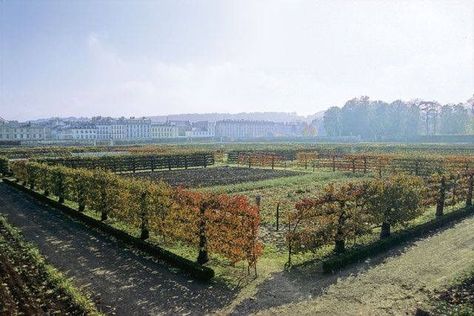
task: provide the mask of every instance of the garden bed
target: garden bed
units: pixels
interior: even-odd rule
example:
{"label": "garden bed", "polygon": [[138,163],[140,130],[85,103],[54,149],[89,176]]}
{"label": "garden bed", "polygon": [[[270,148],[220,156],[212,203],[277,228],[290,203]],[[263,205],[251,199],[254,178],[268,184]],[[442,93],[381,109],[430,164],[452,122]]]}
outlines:
{"label": "garden bed", "polygon": [[53,314],[81,315],[92,314],[98,314],[92,302],[73,288],[69,282],[58,272],[44,261],[35,248],[24,242],[16,230],[6,223],[5,219],[0,216],[0,314]]}
{"label": "garden bed", "polygon": [[287,177],[301,175],[302,173],[289,170],[278,170],[254,168],[232,167],[223,166],[225,167],[217,167],[173,170],[169,171],[145,172],[139,172],[132,174],[123,174],[126,176],[150,179],[156,181],[162,180],[173,186],[194,187],[204,187],[220,185],[236,184],[244,182],[251,182],[276,178]]}

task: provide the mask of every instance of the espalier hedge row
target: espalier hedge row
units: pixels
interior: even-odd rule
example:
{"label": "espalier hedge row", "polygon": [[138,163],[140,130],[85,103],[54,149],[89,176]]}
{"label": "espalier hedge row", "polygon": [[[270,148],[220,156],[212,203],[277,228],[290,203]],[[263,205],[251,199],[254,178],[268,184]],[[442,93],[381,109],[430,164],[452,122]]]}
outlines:
{"label": "espalier hedge row", "polygon": [[439,155],[425,155],[421,156],[417,155],[399,154],[372,154],[368,153],[352,154],[325,154],[317,152],[306,151],[297,153],[297,161],[300,166],[319,168],[330,168],[334,171],[341,170],[356,172],[364,172],[373,171],[381,174],[386,172],[393,173],[407,172],[414,175],[424,176],[428,176],[436,172],[461,171],[467,171],[474,167],[474,156],[468,155],[463,156],[459,155],[454,156],[450,155],[441,156]]}
{"label": "espalier hedge row", "polygon": [[62,165],[71,168],[80,168],[93,169],[100,168],[109,170],[115,172],[133,172],[143,170],[157,170],[181,168],[196,167],[206,167],[214,164],[214,154],[210,153],[192,153],[188,154],[181,154],[165,155],[161,154],[143,155],[128,155],[114,156],[92,157],[76,157],[54,158],[49,158],[37,159],[36,161],[52,165]]}
{"label": "espalier hedge row", "polygon": [[208,262],[208,256],[213,254],[225,258],[233,264],[245,260],[250,267],[256,267],[256,262],[262,251],[262,246],[258,239],[260,217],[257,206],[250,204],[246,196],[205,193],[173,188],[163,182],[158,183],[121,177],[110,172],[98,169],[93,170],[68,168],[63,166],[49,166],[43,163],[23,161],[16,161],[11,164],[12,172],[16,178],[32,189],[40,190],[46,195],[52,194],[58,197],[59,204],[69,200],[77,203],[79,211],[83,211],[86,207],[100,213],[103,221],[112,218],[140,231],[142,239],[147,239],[150,233],[160,236],[163,240],[181,242],[195,248],[198,253],[197,261],[202,264]]}
{"label": "espalier hedge row", "polygon": [[347,241],[354,240],[358,237],[371,233],[374,227],[381,227],[380,240],[390,237],[392,227],[397,226],[403,227],[426,211],[429,207],[436,206],[436,218],[443,218],[445,205],[455,205],[463,201],[468,209],[472,206],[474,179],[474,170],[465,173],[443,174],[437,174],[427,179],[416,176],[402,174],[385,178],[354,182],[330,184],[326,186],[322,192],[315,197],[302,199],[295,206],[295,211],[289,214],[287,238],[289,254],[289,265],[292,253],[312,251],[329,244],[334,244],[336,253],[345,253]]}

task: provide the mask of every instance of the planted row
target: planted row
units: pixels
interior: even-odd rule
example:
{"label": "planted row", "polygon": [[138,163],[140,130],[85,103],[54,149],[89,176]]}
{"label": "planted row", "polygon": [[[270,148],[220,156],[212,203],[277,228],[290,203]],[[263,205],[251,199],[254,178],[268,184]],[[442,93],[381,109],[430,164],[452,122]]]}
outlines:
{"label": "planted row", "polygon": [[61,165],[72,168],[80,168],[93,169],[100,168],[109,170],[115,172],[133,172],[141,170],[156,170],[180,168],[197,167],[206,167],[214,164],[214,155],[211,153],[206,153],[193,153],[182,155],[173,154],[173,155],[156,154],[150,155],[124,155],[116,156],[88,157],[47,158],[39,159],[38,162],[43,162],[49,165]]}
{"label": "planted row", "polygon": [[314,251],[328,244],[334,244],[335,253],[344,253],[348,241],[369,233],[375,228],[380,227],[380,239],[389,237],[394,226],[405,226],[411,221],[420,216],[429,207],[436,205],[436,217],[442,217],[445,205],[453,205],[464,200],[467,207],[472,206],[473,184],[473,172],[460,174],[450,175],[437,175],[427,181],[419,177],[407,175],[397,175],[386,178],[354,183],[332,184],[326,186],[321,194],[313,198],[303,199],[295,205],[295,211],[289,215],[289,230],[286,237],[288,244],[290,265],[292,253]]}
{"label": "planted row", "polygon": [[38,162],[17,161],[12,164],[12,170],[16,178],[32,189],[40,190],[46,195],[52,194],[58,197],[59,203],[68,200],[78,203],[79,212],[88,208],[101,214],[101,220],[113,219],[124,223],[140,231],[141,239],[148,239],[151,232],[165,241],[183,242],[199,251],[197,262],[203,264],[208,261],[208,256],[214,254],[225,258],[232,264],[245,260],[250,267],[256,267],[257,260],[261,253],[262,246],[258,240],[260,220],[258,209],[255,205],[251,205],[246,197],[207,193],[194,192],[182,189],[172,189],[168,184],[124,178],[107,171],[98,169],[92,170],[67,168],[63,166],[49,166]]}
{"label": "planted row", "polygon": [[286,161],[283,157],[273,153],[241,153],[238,158],[237,164],[248,166],[249,169],[253,166],[270,167],[273,169],[277,166],[281,167],[286,165]]}
{"label": "planted row", "polygon": [[385,172],[392,173],[397,173],[402,172],[420,176],[428,176],[436,172],[451,172],[466,171],[474,167],[474,156],[426,156],[422,157],[412,155],[392,154],[331,154],[312,151],[308,152],[299,152],[297,155],[297,161],[299,165],[304,165],[307,167],[309,163],[314,168],[331,168],[333,171],[338,170],[357,172],[363,172],[374,171],[381,175]]}

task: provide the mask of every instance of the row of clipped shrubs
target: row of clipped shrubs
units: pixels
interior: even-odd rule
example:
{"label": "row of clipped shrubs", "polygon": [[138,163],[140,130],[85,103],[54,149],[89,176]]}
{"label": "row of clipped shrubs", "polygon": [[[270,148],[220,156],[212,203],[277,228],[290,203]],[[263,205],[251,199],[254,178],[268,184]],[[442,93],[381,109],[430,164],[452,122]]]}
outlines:
{"label": "row of clipped shrubs", "polygon": [[29,194],[36,199],[61,211],[72,217],[76,218],[90,226],[98,229],[110,235],[123,242],[147,253],[153,256],[156,256],[175,267],[179,268],[187,272],[196,278],[204,281],[208,281],[214,277],[215,273],[213,269],[207,266],[202,265],[196,262],[180,256],[158,246],[147,242],[137,237],[132,236],[125,232],[109,225],[77,210],[59,202],[53,199],[11,180],[4,178],[3,181],[7,184]]}
{"label": "row of clipped shrubs", "polygon": [[361,246],[331,257],[322,261],[322,268],[325,273],[330,273],[336,271],[354,263],[360,262],[368,258],[379,254],[394,248],[406,242],[422,236],[432,231],[443,227],[457,220],[470,216],[474,213],[472,207],[468,207],[446,214],[440,217],[406,230],[398,232],[387,238],[379,240],[368,245]]}
{"label": "row of clipped shrubs", "polygon": [[[380,179],[375,179],[357,182],[330,184],[319,194],[312,198],[306,198],[298,202],[295,206],[295,211],[289,214],[289,230],[286,235],[289,253],[289,265],[292,253],[302,253],[310,251],[315,251],[330,244],[334,244],[335,253],[343,254],[343,258],[347,256],[346,243],[350,240],[355,240],[359,237],[371,234],[374,228],[380,227],[380,240],[391,238],[391,230],[394,226],[405,227],[413,220],[417,218],[433,206],[436,206],[436,218],[444,218],[444,206],[457,204],[464,200],[467,209],[472,206],[474,180],[474,172],[467,173],[457,174],[437,174],[425,179],[419,177],[402,174]],[[385,245],[387,241],[381,241],[379,245]]]}
{"label": "row of clipped shrubs", "polygon": [[215,164],[213,153],[203,152],[194,152],[196,153],[178,154],[147,154],[119,155],[116,156],[110,155],[99,157],[72,157],[50,158],[45,158],[37,159],[37,161],[51,165],[61,165],[72,168],[80,168],[93,169],[100,168],[109,170],[115,172],[133,172],[143,170],[157,170],[194,167],[206,167]]}
{"label": "row of clipped shrubs", "polygon": [[140,237],[145,240],[152,233],[166,241],[180,242],[195,248],[198,253],[198,263],[203,264],[209,260],[208,255],[214,255],[224,258],[232,264],[243,261],[254,267],[262,251],[262,246],[258,239],[260,218],[257,206],[250,203],[246,197],[239,195],[232,196],[221,194],[195,192],[178,188],[174,189],[162,182],[158,183],[121,177],[110,172],[98,169],[93,170],[75,169],[59,166],[51,166],[41,163],[25,161],[16,161],[11,163],[12,172],[17,179],[32,189],[43,192],[47,196],[51,194],[58,197],[59,204],[67,200],[78,203],[78,210],[82,212],[87,208],[100,213],[102,222],[112,218],[140,231]]}

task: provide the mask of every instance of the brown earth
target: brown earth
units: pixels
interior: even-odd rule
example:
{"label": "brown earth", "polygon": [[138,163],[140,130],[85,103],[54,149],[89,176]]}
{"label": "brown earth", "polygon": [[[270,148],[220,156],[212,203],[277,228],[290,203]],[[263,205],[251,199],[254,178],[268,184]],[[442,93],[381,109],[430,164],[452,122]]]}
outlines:
{"label": "brown earth", "polygon": [[22,242],[13,236],[0,221],[0,299],[1,313],[7,315],[25,314],[30,315],[46,314],[81,315],[85,313],[81,307],[76,305],[65,291],[53,283],[44,267],[40,264],[29,254],[28,250]]}
{"label": "brown earth", "polygon": [[232,167],[225,167],[196,168],[192,169],[183,169],[167,171],[144,172],[128,173],[123,175],[140,178],[145,178],[157,181],[163,180],[173,186],[194,187],[203,187],[219,185],[226,185],[265,180],[282,177],[296,176],[302,174],[298,172],[287,170],[278,170],[254,168]]}

